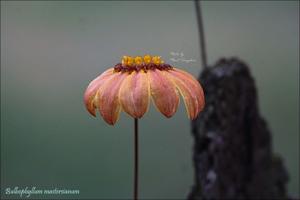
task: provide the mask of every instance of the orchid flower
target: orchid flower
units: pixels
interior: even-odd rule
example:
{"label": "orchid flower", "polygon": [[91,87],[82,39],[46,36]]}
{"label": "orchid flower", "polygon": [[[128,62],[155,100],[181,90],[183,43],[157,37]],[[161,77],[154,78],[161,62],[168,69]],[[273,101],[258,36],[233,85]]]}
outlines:
{"label": "orchid flower", "polygon": [[186,72],[164,63],[159,56],[155,56],[145,55],[144,57],[138,56],[137,57],[123,56],[122,61],[113,67],[106,70],[92,81],[88,86],[85,92],[84,97],[85,106],[91,115],[96,116],[96,109],[98,109],[102,117],[108,124],[113,125],[116,123],[122,110],[134,118],[134,190],[133,194],[134,200],[138,200],[138,119],[142,117],[148,111],[151,98],[158,110],[165,116],[169,118],[174,115],[178,107],[181,94],[189,119],[195,119],[199,113],[204,107],[205,102],[203,90],[200,84],[193,76]]}
{"label": "orchid flower", "polygon": [[122,61],[113,67],[108,69],[91,81],[86,90],[84,96],[85,106],[91,115],[96,116],[96,109],[98,109],[102,117],[108,124],[113,125],[118,121],[121,109],[136,119],[141,118],[148,110],[151,98],[159,111],[168,118],[172,117],[175,113],[178,107],[181,94],[189,119],[195,119],[199,113],[204,108],[205,102],[203,89],[197,80],[190,74],[184,71],[164,63],[160,56],[154,56],[146,55],[142,57],[140,56],[135,57],[123,56]]}

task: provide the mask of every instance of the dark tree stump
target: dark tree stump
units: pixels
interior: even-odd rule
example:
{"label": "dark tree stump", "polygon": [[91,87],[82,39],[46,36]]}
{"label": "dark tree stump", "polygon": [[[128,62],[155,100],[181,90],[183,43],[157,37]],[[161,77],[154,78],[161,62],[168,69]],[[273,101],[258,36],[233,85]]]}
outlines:
{"label": "dark tree stump", "polygon": [[262,199],[287,198],[285,186],[288,180],[288,176],[280,158],[273,156],[272,151],[271,134],[264,119],[260,115],[258,106],[256,89],[254,81],[250,74],[248,66],[234,57],[233,59],[222,59],[217,62],[215,66],[207,68],[201,73],[200,80],[205,92],[206,105],[204,110],[197,119],[192,122],[192,130],[195,141],[194,150],[195,184],[188,198],[191,199],[250,199],[257,198]]}

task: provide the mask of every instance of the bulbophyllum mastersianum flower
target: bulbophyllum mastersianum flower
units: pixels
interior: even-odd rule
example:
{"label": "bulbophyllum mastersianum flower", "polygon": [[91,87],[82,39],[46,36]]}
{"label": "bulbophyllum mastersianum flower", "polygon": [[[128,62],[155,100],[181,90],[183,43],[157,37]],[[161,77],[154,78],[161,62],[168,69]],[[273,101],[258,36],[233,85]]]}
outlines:
{"label": "bulbophyllum mastersianum flower", "polygon": [[139,56],[135,57],[123,56],[122,62],[117,64],[112,68],[110,68],[93,80],[88,86],[84,95],[84,100],[87,110],[95,117],[97,107],[101,115],[107,123],[111,125],[115,124],[118,119],[121,109],[134,118],[141,118],[147,111],[149,107],[151,97],[158,110],[168,118],[173,116],[177,109],[179,104],[179,94],[182,96],[187,112],[189,118],[194,119],[204,107],[205,102],[203,90],[200,84],[193,76],[186,72],[163,62],[159,56],[155,56],[145,55],[143,58]]}

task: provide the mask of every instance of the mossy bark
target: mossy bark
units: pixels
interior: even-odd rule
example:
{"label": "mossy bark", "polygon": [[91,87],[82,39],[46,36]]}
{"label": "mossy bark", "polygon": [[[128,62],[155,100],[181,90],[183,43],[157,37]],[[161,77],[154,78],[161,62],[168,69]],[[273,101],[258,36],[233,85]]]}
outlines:
{"label": "mossy bark", "polygon": [[257,93],[254,81],[246,64],[237,59],[233,58],[231,59],[222,59],[214,65],[203,70],[199,79],[205,91],[206,105],[204,110],[197,119],[192,122],[192,131],[195,142],[193,159],[195,171],[195,184],[187,199],[251,199],[256,198],[261,199],[288,198],[285,187],[288,180],[288,176],[280,158],[273,155],[272,150],[271,134],[264,119],[260,115],[258,106]]}

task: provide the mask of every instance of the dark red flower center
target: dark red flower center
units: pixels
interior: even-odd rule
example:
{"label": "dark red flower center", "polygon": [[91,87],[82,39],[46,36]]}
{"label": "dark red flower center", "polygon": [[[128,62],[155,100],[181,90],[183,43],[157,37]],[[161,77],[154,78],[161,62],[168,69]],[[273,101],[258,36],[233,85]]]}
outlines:
{"label": "dark red flower center", "polygon": [[169,70],[173,68],[171,65],[163,63],[161,64],[147,63],[146,65],[145,63],[138,65],[133,65],[129,66],[123,65],[120,63],[119,63],[114,66],[114,70],[117,72],[128,72],[144,70],[146,72],[148,70],[156,70],[154,69],[163,70]]}

